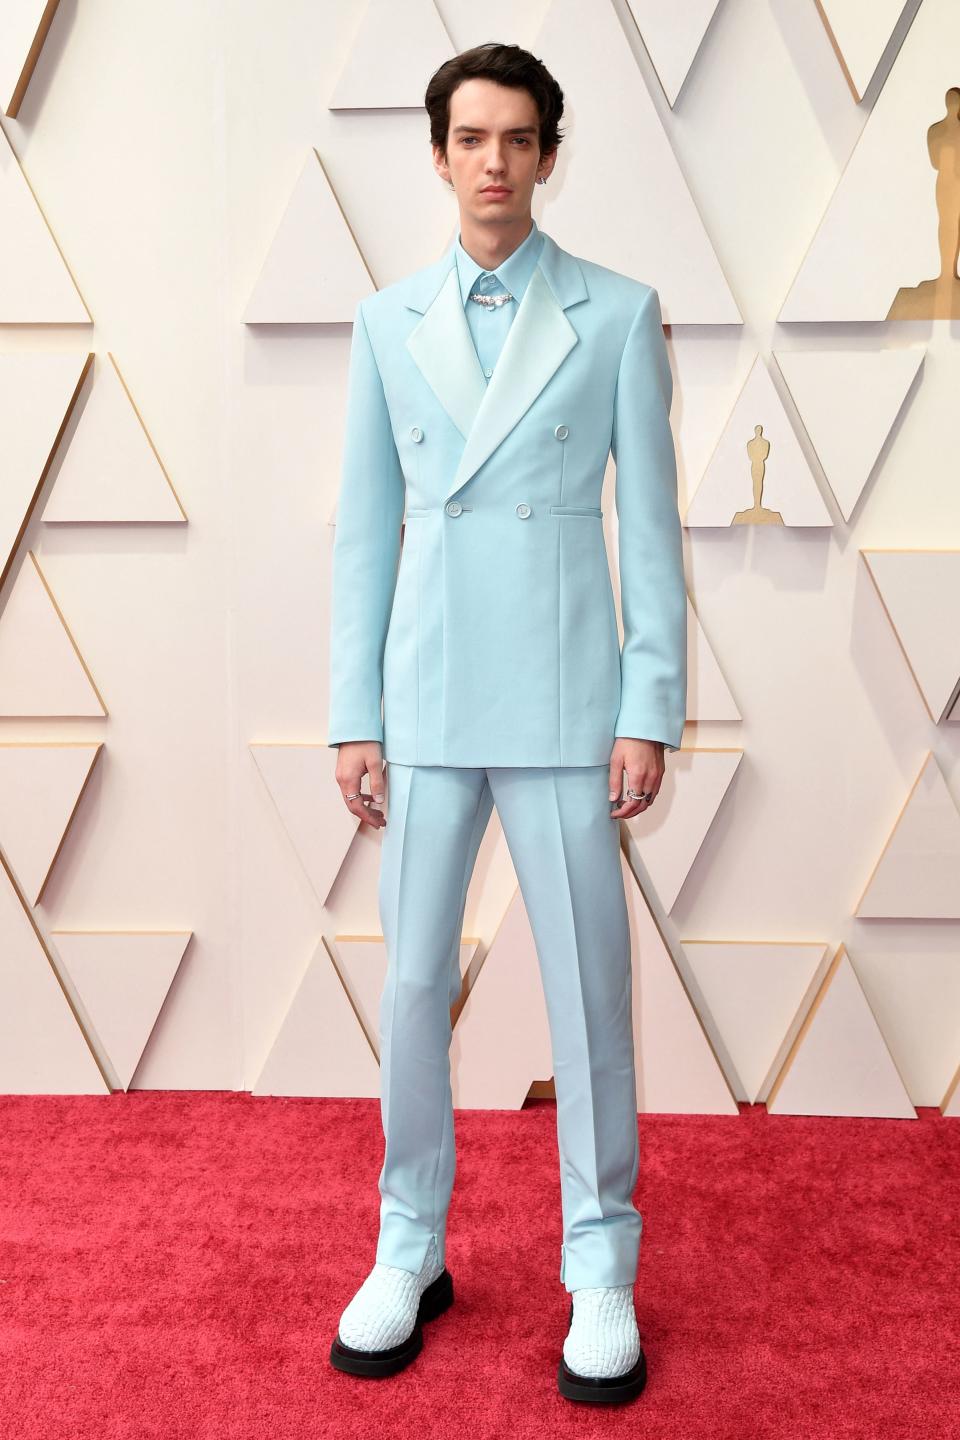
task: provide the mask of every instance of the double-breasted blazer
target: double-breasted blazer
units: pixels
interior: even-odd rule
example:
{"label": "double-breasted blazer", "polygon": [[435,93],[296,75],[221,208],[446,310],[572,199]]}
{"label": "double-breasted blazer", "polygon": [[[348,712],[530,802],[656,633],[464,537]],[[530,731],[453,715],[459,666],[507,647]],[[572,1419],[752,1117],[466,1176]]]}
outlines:
{"label": "double-breasted blazer", "polygon": [[[673,386],[655,288],[566,251],[544,232],[541,253],[487,382],[464,313],[453,241],[441,259],[359,301],[354,318],[342,469],[333,551],[328,742],[380,740],[386,762],[459,766],[578,766],[607,764],[615,737],[649,738],[679,748],[686,709],[686,600],[675,452],[669,417]],[[621,646],[601,508],[603,477],[611,451],[616,465],[617,550],[623,639]]]}

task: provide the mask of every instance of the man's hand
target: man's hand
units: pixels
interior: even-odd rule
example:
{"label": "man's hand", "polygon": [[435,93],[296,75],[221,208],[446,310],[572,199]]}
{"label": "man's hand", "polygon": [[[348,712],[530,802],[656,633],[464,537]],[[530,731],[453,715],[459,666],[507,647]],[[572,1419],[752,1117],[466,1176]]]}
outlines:
{"label": "man's hand", "polygon": [[[382,759],[381,743],[377,741],[340,742],[336,770],[336,780],[348,809],[363,822],[379,828],[387,823],[382,811],[370,807],[371,799],[379,803],[384,801],[386,764]],[[368,794],[362,792],[362,776],[369,773],[370,787]]]}
{"label": "man's hand", "polygon": [[[651,801],[636,801],[627,797],[619,807],[610,810],[611,818],[624,819],[631,818],[647,809],[659,791],[664,772],[664,744],[659,741],[621,737],[616,739],[610,758],[610,799],[619,801],[626,788],[639,794],[651,794]],[[624,787],[624,770],[626,774],[626,787]]]}

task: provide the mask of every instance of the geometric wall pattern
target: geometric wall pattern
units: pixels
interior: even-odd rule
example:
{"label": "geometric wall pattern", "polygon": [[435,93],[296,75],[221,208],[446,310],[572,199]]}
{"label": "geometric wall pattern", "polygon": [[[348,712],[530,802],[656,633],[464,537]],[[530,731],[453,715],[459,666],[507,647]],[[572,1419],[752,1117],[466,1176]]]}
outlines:
{"label": "geometric wall pattern", "polygon": [[688,647],[687,672],[687,722],[692,724],[702,721],[730,721],[741,720],[742,716],[720,667],[715,651],[708,640],[688,594],[687,601],[687,625]]}
{"label": "geometric wall pattern", "polygon": [[767,1110],[775,1114],[864,1116],[917,1119],[901,1077],[844,947],[840,947],[802,1024],[767,1099]]}
{"label": "geometric wall pattern", "polygon": [[0,617],[0,716],[35,717],[104,717],[108,711],[34,555],[30,550],[10,590]]}
{"label": "geometric wall pattern", "polygon": [[[543,201],[542,226],[565,249],[658,286],[664,324],[739,325],[743,320],[673,150],[610,0],[553,0],[531,47],[555,75],[563,75],[565,92],[590,98],[574,115],[579,163],[572,163],[567,142],[561,145],[551,178],[533,197]],[[613,135],[629,136],[629,144],[610,144]]]}
{"label": "geometric wall pattern", "polygon": [[743,757],[743,751],[735,748],[683,747],[672,756],[667,766],[656,803],[637,815],[620,822],[626,833],[624,842],[631,860],[639,860],[663,909],[668,912],[672,909],[689,874]]}
{"label": "geometric wall pattern", "polygon": [[243,316],[244,323],[351,323],[358,302],[377,288],[326,173],[318,151],[310,149]]}
{"label": "geometric wall pattern", "polygon": [[87,1016],[91,1033],[96,1036],[99,1051],[112,1067],[120,1089],[127,1090],[179,968],[190,939],[190,931],[77,931],[54,929],[50,931],[63,967]]}
{"label": "geometric wall pattern", "polygon": [[[945,204],[943,223],[948,223],[951,168],[956,146],[956,105],[944,99],[958,83],[957,57],[960,52],[960,7],[952,0],[924,0],[911,24],[895,62],[846,165],[777,318],[781,321],[882,321],[890,317],[900,291],[923,285],[920,309],[894,318],[946,317],[960,313],[955,307],[960,282],[951,283],[938,242],[938,204]],[[955,233],[943,233],[948,250],[955,244]],[[908,223],[890,224],[893,214],[909,217]],[[933,281],[943,275],[941,294],[934,294]]]}
{"label": "geometric wall pattern", "polygon": [[306,744],[256,743],[249,747],[262,778],[273,800],[287,835],[320,904],[324,905],[350,846],[362,823],[342,804],[331,807],[327,801],[335,785],[335,773],[338,751],[334,748],[314,742]]}
{"label": "geometric wall pattern", "polygon": [[[736,804],[741,750],[697,748],[670,757],[660,805],[620,827],[633,950],[639,1110],[736,1114],[736,1100],[764,1100],[779,1113],[906,1116],[921,1102],[960,1117],[960,1035],[955,958],[903,952],[857,956],[823,942],[675,940],[653,916],[675,906],[725,795]],[[544,226],[566,247],[658,285],[667,325],[740,325],[742,318],[645,76],[648,56],[668,104],[682,112],[686,76],[708,70],[714,0],[667,8],[645,0],[551,0],[533,48],[564,78],[572,126],[550,185],[534,194]],[[33,914],[103,744],[9,737],[0,751],[0,1091],[98,1093],[130,1084],[183,961],[189,930],[51,930],[48,945]],[[958,314],[939,239],[949,158],[960,8],[946,0],[925,0],[912,24],[902,0],[818,0],[822,16],[857,100],[891,69],[786,299],[781,320],[862,321]],[[53,462],[59,459],[43,520],[74,522],[182,521],[187,517],[110,351],[101,349],[85,400],[80,398],[93,358],[87,341],[0,355],[0,717],[103,719],[107,712],[34,556],[21,544]],[[832,520],[806,456],[815,451],[844,519],[850,522],[920,384],[940,359],[926,329],[909,349],[889,339],[870,352],[849,341],[807,352],[750,343],[776,356],[792,405],[758,357],[690,507],[687,526],[775,523],[828,530]],[[378,1095],[376,1015],[386,958],[382,935],[340,935],[311,944],[295,983],[273,988],[273,1031],[259,1060],[255,1094]],[[549,1043],[536,952],[520,893],[515,886],[492,935],[463,937],[452,1052],[457,1105],[516,1104],[550,1082]],[[357,300],[377,289],[348,220],[306,128],[296,143],[306,155],[243,319],[286,326],[350,321]],[[940,765],[928,754],[855,910],[858,917],[959,919],[960,814]],[[375,837],[342,807],[332,776],[334,754],[319,741],[249,747],[275,809],[255,815],[263,831],[279,819],[320,908],[347,867],[367,864]],[[340,112],[421,108],[424,78],[454,47],[433,0],[372,0],[358,12],[337,78],[316,101]],[[942,722],[957,702],[960,666],[955,640],[955,551],[861,550],[932,720]],[[0,325],[88,325],[92,319],[7,136],[0,130]],[[15,115],[56,3],[6,0],[0,20],[0,105]],[[696,617],[695,566],[688,601],[691,721],[741,719],[722,674],[726,655],[709,645]],[[881,841],[845,826],[866,867]],[[689,397],[678,386],[676,419],[690,425]],[[790,541],[795,558],[812,539],[843,544],[826,533]],[[42,168],[24,144],[25,169]]]}
{"label": "geometric wall pattern", "polygon": [[103,742],[81,743],[36,742],[32,743],[0,742],[0,843],[28,903],[37,904],[101,750]]}
{"label": "geometric wall pattern", "polygon": [[0,129],[0,298],[0,324],[90,324],[91,318],[26,177],[21,168],[4,131]]}
{"label": "geometric wall pattern", "polygon": [[108,365],[101,356],[96,363],[92,387],[63,458],[43,514],[43,522],[124,523],[184,523],[186,515],[114,359],[108,351]]}
{"label": "geometric wall pattern", "polygon": [[867,91],[901,17],[911,4],[911,0],[815,0],[854,98],[859,102]]}
{"label": "geometric wall pattern", "polygon": [[19,352],[0,355],[0,436],[2,440],[3,483],[0,489],[0,586],[10,571],[20,539],[28,524],[61,437],[74,408],[85,377],[93,361],[93,353]]}
{"label": "geometric wall pattern", "polygon": [[741,524],[807,526],[831,526],[832,520],[765,362],[757,355],[730,416],[683,519],[684,526],[727,526]]}
{"label": "geometric wall pattern", "polygon": [[856,906],[855,914],[862,918],[932,919],[959,920],[960,912],[960,814],[932,751],[928,753]]}
{"label": "geometric wall pattern", "polygon": [[960,688],[960,626],[942,624],[942,617],[960,614],[960,550],[891,550],[865,549],[860,552],[930,718],[938,725],[950,713]]}
{"label": "geometric wall pattern", "polygon": [[109,1088],[62,985],[36,924],[22,902],[0,849],[0,1094],[80,1094],[107,1093]]}
{"label": "geometric wall pattern", "polygon": [[670,106],[674,106],[720,0],[686,0],[682,6],[665,6],[658,0],[628,0],[629,7]]}
{"label": "geometric wall pattern", "polygon": [[924,360],[925,346],[860,351],[832,350],[775,351],[775,357],[845,520],[849,520]]}
{"label": "geometric wall pattern", "polygon": [[425,78],[457,52],[432,0],[410,0],[401,6],[394,0],[368,0],[342,70],[327,103],[332,110],[379,108],[422,108]]}
{"label": "geometric wall pattern", "polygon": [[10,118],[17,116],[49,28],[60,0],[4,0],[0,13],[0,110]]}
{"label": "geometric wall pattern", "polygon": [[717,1052],[728,1057],[728,1073],[739,1100],[754,1103],[764,1101],[807,1012],[825,962],[826,946],[815,942],[782,943],[759,941],[707,941],[682,939],[682,949],[702,1000],[701,1014]]}

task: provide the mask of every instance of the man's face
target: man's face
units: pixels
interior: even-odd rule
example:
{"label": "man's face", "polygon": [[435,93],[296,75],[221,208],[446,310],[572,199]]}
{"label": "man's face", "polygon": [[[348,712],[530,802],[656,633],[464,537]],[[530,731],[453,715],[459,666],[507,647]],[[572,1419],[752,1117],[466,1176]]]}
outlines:
{"label": "man's face", "polygon": [[502,86],[488,79],[472,78],[460,84],[451,96],[446,161],[436,146],[433,151],[435,168],[442,178],[453,183],[462,213],[479,223],[514,223],[530,214],[532,191],[538,175],[549,176],[555,162],[556,153],[540,158],[537,106],[527,90]]}

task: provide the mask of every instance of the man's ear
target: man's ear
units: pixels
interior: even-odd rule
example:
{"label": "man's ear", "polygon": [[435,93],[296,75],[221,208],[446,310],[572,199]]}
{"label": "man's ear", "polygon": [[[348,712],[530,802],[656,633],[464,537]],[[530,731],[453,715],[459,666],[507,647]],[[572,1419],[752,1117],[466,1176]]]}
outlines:
{"label": "man's ear", "polygon": [[556,163],[558,154],[556,147],[553,151],[547,152],[542,152],[541,159],[542,164],[538,171],[538,175],[548,179]]}

